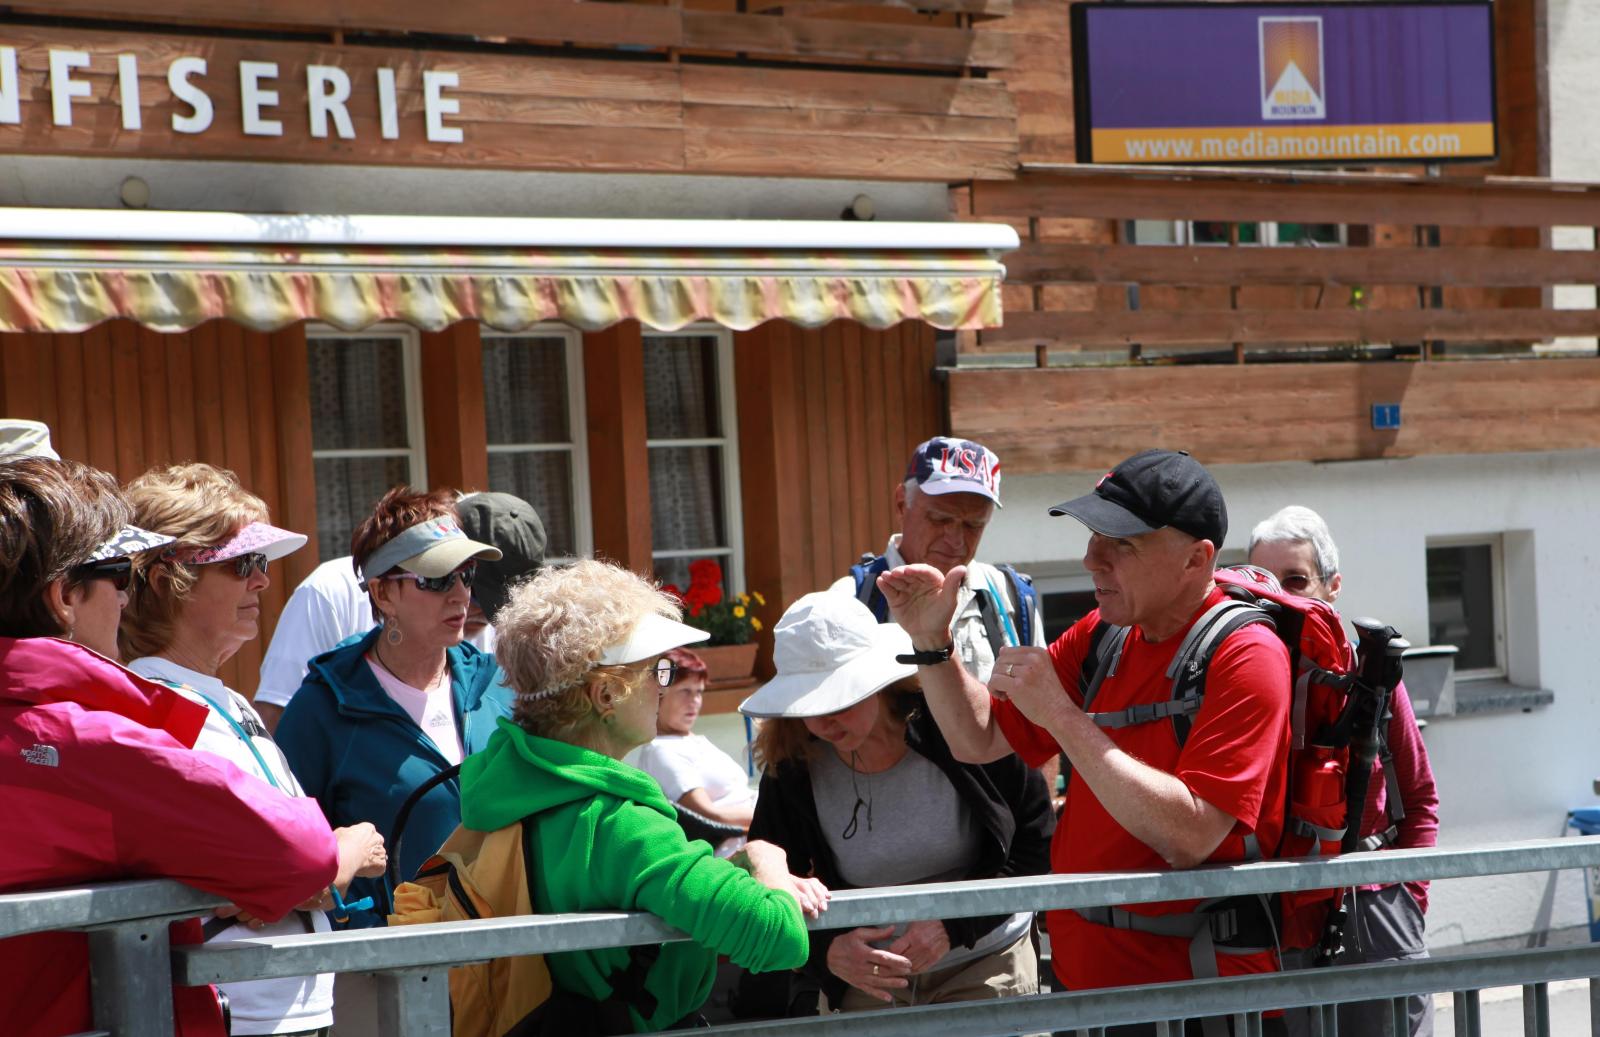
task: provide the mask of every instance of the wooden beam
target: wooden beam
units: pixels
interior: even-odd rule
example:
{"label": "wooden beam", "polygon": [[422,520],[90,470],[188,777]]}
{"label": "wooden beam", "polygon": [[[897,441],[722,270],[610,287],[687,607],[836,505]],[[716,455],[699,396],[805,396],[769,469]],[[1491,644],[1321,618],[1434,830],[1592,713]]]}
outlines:
{"label": "wooden beam", "polygon": [[584,336],[584,369],[590,476],[595,554],[647,575],[653,573],[649,474],[642,332],[637,321],[626,321]]}
{"label": "wooden beam", "polygon": [[1372,343],[1416,342],[1425,339],[1461,342],[1539,341],[1558,336],[1592,336],[1600,334],[1600,310],[1489,309],[1479,310],[1355,310],[1342,308],[1290,310],[1145,310],[1133,312],[1065,311],[1009,312],[1002,328],[981,332],[977,352],[1016,351],[1040,344],[1065,347],[1104,347],[1132,345],[1224,348],[1233,343]]}
{"label": "wooden beam", "polygon": [[480,324],[475,321],[462,321],[438,333],[422,333],[420,353],[423,405],[427,418],[425,444],[430,485],[465,490],[486,490],[489,482]]}
{"label": "wooden beam", "polygon": [[[269,29],[335,29],[347,33],[407,32],[476,37],[483,40],[688,51],[732,52],[797,59],[841,59],[891,64],[995,68],[1009,66],[1011,50],[1008,40],[983,38],[967,29],[799,17],[696,10],[640,3],[461,0],[445,5],[364,0],[276,0],[272,3],[208,3],[203,0],[166,0],[141,6],[137,18],[155,23]],[[104,0],[55,0],[46,7],[21,4],[16,11],[127,21],[129,10]],[[989,13],[1000,0],[918,0],[918,9]]]}
{"label": "wooden beam", "polygon": [[1404,225],[1427,224],[1486,227],[1600,225],[1600,184],[1574,185],[1508,178],[1465,181],[1393,177],[1231,177],[1195,174],[1187,171],[1114,170],[1083,166],[1083,171],[1053,170],[1048,173],[1027,173],[1013,180],[974,184],[973,201],[979,217],[1030,216],[1124,219],[1317,222]]}
{"label": "wooden beam", "polygon": [[[1141,449],[1187,449],[1206,464],[1341,460],[1433,454],[1472,454],[1600,448],[1600,358],[1467,361],[1227,365],[1176,368],[958,369],[949,378],[953,434],[977,439],[1004,456],[1008,473],[1041,474],[1080,469],[1099,470]],[[1396,432],[1371,429],[1372,404],[1400,403],[1402,424]]]}
{"label": "wooden beam", "polygon": [[1157,283],[1198,285],[1269,284],[1332,284],[1356,286],[1387,284],[1470,285],[1502,287],[1593,284],[1600,280],[1600,252],[1509,248],[1240,247],[1079,244],[1027,244],[1004,257],[1007,284],[1104,283]]}

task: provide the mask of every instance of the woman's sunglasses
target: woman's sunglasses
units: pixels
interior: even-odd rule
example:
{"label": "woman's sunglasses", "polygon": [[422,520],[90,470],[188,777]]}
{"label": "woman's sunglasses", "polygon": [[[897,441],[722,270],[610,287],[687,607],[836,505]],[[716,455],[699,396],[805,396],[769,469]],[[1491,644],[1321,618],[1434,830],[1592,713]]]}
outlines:
{"label": "woman's sunglasses", "polygon": [[463,588],[470,590],[476,573],[476,563],[469,563],[441,577],[427,577],[408,572],[402,572],[386,575],[383,579],[398,580],[412,580],[419,590],[440,593],[448,592],[458,577]]}
{"label": "woman's sunglasses", "polygon": [[630,684],[638,682],[645,673],[653,675],[658,686],[665,688],[670,687],[679,675],[678,665],[671,659],[663,657],[649,671],[639,671],[627,665],[598,666],[594,669],[610,671],[626,677]]}
{"label": "woman's sunglasses", "polygon": [[92,580],[108,580],[117,591],[128,591],[131,582],[132,570],[131,557],[121,556],[82,564],[74,567],[71,571],[73,582],[82,583]]}
{"label": "woman's sunglasses", "polygon": [[264,553],[249,553],[231,558],[203,564],[212,564],[216,565],[231,564],[232,572],[237,578],[244,579],[249,577],[252,568],[264,575],[267,573],[268,559]]}

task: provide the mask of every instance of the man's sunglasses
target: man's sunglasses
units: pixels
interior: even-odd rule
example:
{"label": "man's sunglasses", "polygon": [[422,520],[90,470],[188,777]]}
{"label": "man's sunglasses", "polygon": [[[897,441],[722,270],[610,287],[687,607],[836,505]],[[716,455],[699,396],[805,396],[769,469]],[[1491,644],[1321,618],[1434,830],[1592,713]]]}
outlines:
{"label": "man's sunglasses", "polygon": [[79,583],[102,579],[111,582],[117,591],[127,591],[131,585],[132,567],[131,557],[123,556],[81,564],[70,570],[73,581]]}
{"label": "man's sunglasses", "polygon": [[470,590],[474,581],[476,570],[476,563],[469,563],[441,577],[427,577],[408,572],[402,572],[386,575],[383,579],[398,580],[412,580],[419,590],[440,593],[448,592],[458,577],[463,588]]}

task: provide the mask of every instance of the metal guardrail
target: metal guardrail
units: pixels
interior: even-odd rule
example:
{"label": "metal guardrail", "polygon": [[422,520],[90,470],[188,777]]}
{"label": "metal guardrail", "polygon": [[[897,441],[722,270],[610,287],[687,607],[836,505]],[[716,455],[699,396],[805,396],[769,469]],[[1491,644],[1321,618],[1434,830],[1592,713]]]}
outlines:
{"label": "metal guardrail", "polygon": [[[218,900],[170,882],[155,881],[0,896],[0,937],[50,928],[90,929],[96,1024],[118,1037],[169,1037],[171,1030],[170,982],[193,984],[333,972],[373,972],[380,978],[379,1032],[404,1037],[448,1037],[447,967],[489,958],[687,939],[652,915],[626,912],[534,916],[256,939],[168,950],[165,920],[210,909]],[[1458,991],[1457,1033],[1477,1035],[1476,990],[1490,986],[1526,984],[1526,1033],[1538,1037],[1550,1034],[1545,983],[1600,975],[1600,946],[1478,955],[1082,992],[811,1019],[739,1024],[724,1033],[893,1035],[994,1034],[1075,1029],[1091,1036],[1107,1025],[1153,1022],[1173,1034],[1172,1021],[1212,1014],[1236,1015],[1240,1034],[1258,1033],[1263,1010],[1393,998],[1444,990]],[[1227,896],[1424,879],[1446,879],[1600,866],[1600,837],[1543,840],[1464,849],[1393,850],[1333,858],[1211,866],[1185,871],[1042,876],[836,892],[830,910],[812,927],[843,928],[920,919]],[[1324,1034],[1336,1034],[1331,1011],[1313,1013]],[[1599,1007],[1592,1032],[1600,1037]]]}

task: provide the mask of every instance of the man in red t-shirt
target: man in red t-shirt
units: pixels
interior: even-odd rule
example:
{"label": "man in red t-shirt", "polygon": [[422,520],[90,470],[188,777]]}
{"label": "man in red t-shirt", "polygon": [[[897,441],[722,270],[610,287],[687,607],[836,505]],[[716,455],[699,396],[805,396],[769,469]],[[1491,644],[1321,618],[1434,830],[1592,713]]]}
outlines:
{"label": "man in red t-shirt", "polygon": [[[1273,632],[1261,625],[1243,626],[1216,648],[1207,671],[1203,700],[1181,747],[1171,718],[1103,730],[1081,707],[1080,679],[1098,625],[1131,627],[1114,673],[1105,678],[1091,707],[1097,715],[1170,700],[1173,686],[1167,669],[1192,624],[1223,596],[1213,579],[1216,552],[1227,532],[1223,495],[1210,474],[1186,453],[1148,450],[1119,464],[1088,494],[1050,509],[1076,518],[1092,530],[1084,565],[1093,577],[1098,607],[1047,649],[1009,647],[1001,651],[987,688],[948,656],[950,619],[962,569],[942,575],[928,566],[905,566],[879,577],[894,617],[912,636],[927,702],[958,759],[979,764],[1015,751],[1031,765],[1063,751],[1073,768],[1065,805],[1052,845],[1052,868],[1059,873],[1180,868],[1272,854],[1281,836],[1285,811],[1291,692],[1287,651]],[[1194,915],[1194,901],[1130,905],[1126,910],[1052,911],[1047,917],[1056,976],[1070,990],[1276,970],[1270,926],[1253,899],[1224,906],[1241,936]],[[1228,1032],[1220,1019],[1205,1024],[1206,1035]],[[1268,1019],[1267,1033],[1282,1023]]]}

